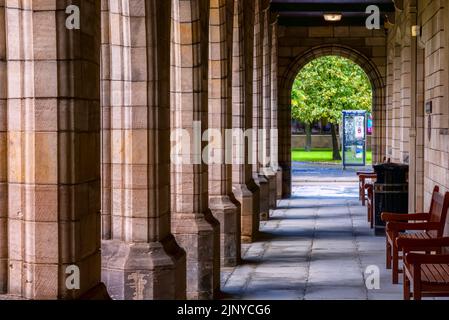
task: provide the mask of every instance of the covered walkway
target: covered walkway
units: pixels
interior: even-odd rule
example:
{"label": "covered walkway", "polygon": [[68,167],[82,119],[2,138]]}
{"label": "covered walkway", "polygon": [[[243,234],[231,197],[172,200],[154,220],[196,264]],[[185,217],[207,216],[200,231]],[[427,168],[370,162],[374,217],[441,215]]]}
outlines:
{"label": "covered walkway", "polygon": [[[384,239],[372,236],[365,220],[365,210],[357,202],[356,184],[350,179],[339,182],[314,180],[292,164],[292,88],[298,72],[312,60],[330,55],[350,59],[365,71],[373,87],[371,151],[374,164],[385,159],[409,165],[409,212],[421,212],[429,207],[435,185],[443,192],[449,191],[449,1],[441,0],[114,0],[90,1],[66,0],[0,0],[0,299],[53,300],[99,299],[130,300],[212,300],[223,291],[228,298],[358,298],[401,298],[401,286],[390,286],[390,273],[384,269]],[[364,271],[368,265],[377,265],[381,273],[381,291],[368,291],[364,284]],[[259,224],[273,208],[270,220]],[[367,20],[367,8],[373,12]]]}
{"label": "covered walkway", "polygon": [[[258,299],[402,299],[402,285],[392,286],[390,271],[385,270],[385,237],[374,237],[366,221],[366,208],[359,205],[356,182],[341,182],[313,183],[297,182],[293,184],[293,198],[281,201],[279,208],[273,212],[272,218],[261,227],[262,241],[244,246],[242,254],[246,263],[234,269],[226,269],[222,276],[222,286],[227,298]],[[370,266],[377,266],[380,271],[380,290],[368,290],[365,284],[366,278],[366,269]]]}

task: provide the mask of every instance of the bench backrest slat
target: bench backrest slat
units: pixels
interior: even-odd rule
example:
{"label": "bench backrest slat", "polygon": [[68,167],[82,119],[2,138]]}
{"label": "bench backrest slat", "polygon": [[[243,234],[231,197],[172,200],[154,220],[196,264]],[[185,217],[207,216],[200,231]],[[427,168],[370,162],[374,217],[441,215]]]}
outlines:
{"label": "bench backrest slat", "polygon": [[427,233],[433,237],[442,237],[443,235],[445,225],[449,207],[449,191],[444,195],[439,192],[439,188],[435,187],[433,194],[432,199],[430,210],[430,222],[439,223],[440,225],[439,230],[432,230]]}

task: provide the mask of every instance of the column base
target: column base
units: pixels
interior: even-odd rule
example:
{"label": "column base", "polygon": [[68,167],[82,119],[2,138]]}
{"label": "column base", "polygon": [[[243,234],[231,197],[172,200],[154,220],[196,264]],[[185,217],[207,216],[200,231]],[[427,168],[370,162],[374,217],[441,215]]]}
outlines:
{"label": "column base", "polygon": [[219,222],[215,219],[210,211],[203,213],[187,213],[183,214],[179,213],[174,214],[172,221],[172,231],[179,245],[186,250],[187,284],[187,292],[186,297],[190,300],[210,300],[215,298],[219,294],[220,288],[220,227]]}
{"label": "column base", "polygon": [[292,191],[291,170],[291,166],[289,165],[282,165],[282,197],[283,199],[287,199],[291,198]]}
{"label": "column base", "polygon": [[233,186],[233,192],[236,199],[241,205],[241,239],[242,243],[250,243],[254,242],[257,238],[259,230],[260,198],[260,190],[256,183],[252,179],[249,184],[241,184]]}
{"label": "column base", "polygon": [[[101,281],[99,284],[88,291],[79,297],[77,300],[85,300],[100,301],[104,301],[111,300],[111,298],[108,293],[106,287]],[[30,301],[30,300],[23,297],[14,295],[6,294],[0,294],[0,301],[5,300],[26,301]]]}
{"label": "column base", "polygon": [[104,283],[101,282],[96,286],[84,294],[78,299],[81,300],[90,300],[95,301],[112,300],[108,293],[107,289]]}
{"label": "column base", "polygon": [[229,196],[225,195],[223,196],[210,196],[209,200],[209,204],[212,214],[218,221],[220,225],[220,245],[221,267],[234,267],[241,263],[241,241],[240,230],[241,226],[240,205],[235,199],[235,203]]}
{"label": "column base", "polygon": [[253,176],[253,177],[255,184],[259,187],[260,199],[260,211],[259,213],[260,221],[268,221],[269,217],[269,208],[270,210],[269,201],[269,182],[266,176],[256,173]]}
{"label": "column base", "polygon": [[269,186],[269,208],[274,210],[277,206],[277,187],[276,174],[271,167],[268,167],[263,169],[263,174],[265,175],[268,180]]}
{"label": "column base", "polygon": [[[9,269],[8,264],[8,259],[6,258],[0,258],[0,295],[5,294],[6,294],[8,285],[7,287],[8,269]],[[2,218],[1,220],[0,218],[0,224],[1,222]]]}
{"label": "column base", "polygon": [[277,167],[275,171],[276,175],[277,193],[277,200],[282,200],[282,192],[283,176],[283,172],[281,167]]}
{"label": "column base", "polygon": [[115,240],[107,241],[103,241],[102,248],[102,278],[108,289],[113,300],[163,300],[185,299],[186,295],[185,274],[185,252],[178,245],[172,235],[160,242],[144,243],[127,243]]}

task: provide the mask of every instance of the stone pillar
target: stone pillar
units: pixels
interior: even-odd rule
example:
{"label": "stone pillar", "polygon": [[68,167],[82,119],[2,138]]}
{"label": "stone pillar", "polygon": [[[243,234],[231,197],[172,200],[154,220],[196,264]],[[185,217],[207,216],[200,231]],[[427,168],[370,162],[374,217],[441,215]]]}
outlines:
{"label": "stone pillar", "polygon": [[186,299],[185,253],[177,244],[170,230],[170,85],[170,44],[171,8],[170,3],[164,0],[150,0],[143,2],[110,0],[109,12],[104,12],[104,16],[109,16],[104,25],[110,35],[110,45],[103,45],[103,112],[106,134],[102,136],[104,145],[103,170],[106,179],[104,184],[106,197],[103,202],[111,212],[110,217],[103,215],[104,232],[102,269],[104,280],[112,297],[121,300]]}
{"label": "stone pillar", "polygon": [[271,123],[272,119],[271,100],[271,75],[271,46],[272,44],[271,13],[269,9],[269,2],[266,2],[262,12],[263,24],[263,84],[262,96],[263,96],[263,134],[262,138],[263,144],[262,164],[263,166],[262,171],[267,178],[269,183],[269,197],[268,197],[270,209],[275,209],[277,200],[276,181],[276,174],[272,168],[271,151]]}
{"label": "stone pillar", "polygon": [[[409,186],[409,212],[423,212],[424,174],[424,53],[422,48],[420,48],[416,37],[411,36],[411,34],[407,34],[410,42],[410,60],[411,64],[410,75],[410,103],[411,107],[410,114],[410,165]],[[407,24],[410,29],[412,25],[419,25],[417,11],[417,1],[408,1],[406,8],[406,13]]]}
{"label": "stone pillar", "polygon": [[425,104],[425,98],[424,75],[425,69],[424,65],[425,55],[424,49],[417,45],[416,62],[416,87],[415,96],[416,96],[414,104],[415,105],[414,116],[415,119],[414,126],[416,134],[415,146],[415,212],[424,212],[424,145],[425,137],[424,124],[425,112],[424,108]]}
{"label": "stone pillar", "polygon": [[[111,131],[112,120],[111,115],[111,100],[114,98],[112,94],[112,87],[117,84],[118,79],[112,80],[112,67],[118,68],[118,61],[114,61],[112,54],[113,50],[117,51],[121,48],[117,45],[119,42],[116,38],[114,47],[111,42],[115,35],[119,35],[120,28],[118,24],[119,19],[114,23],[114,18],[121,19],[120,10],[117,6],[111,6],[117,11],[114,13],[109,10],[111,0],[106,1],[101,1],[101,20],[102,24],[101,31],[101,80],[100,84],[101,92],[101,164],[101,224],[102,240],[112,240],[112,154]],[[115,24],[115,27],[111,29],[111,24]],[[118,107],[122,104],[120,100]]]}
{"label": "stone pillar", "polygon": [[279,102],[278,125],[280,129],[279,132],[279,163],[282,169],[282,179],[283,177],[282,186],[282,198],[286,199],[291,197],[292,187],[291,182],[292,184],[291,169],[292,165],[291,152],[291,98],[289,94],[288,90],[280,90]]}
{"label": "stone pillar", "polygon": [[253,71],[253,137],[252,144],[253,152],[252,156],[253,176],[254,181],[260,189],[260,220],[267,220],[269,216],[269,209],[270,205],[269,200],[270,187],[268,179],[264,174],[262,162],[264,150],[263,131],[264,126],[263,99],[263,75],[264,77],[263,66],[264,59],[263,55],[264,23],[264,12],[262,6],[262,0],[256,0],[255,5],[254,34]]}
{"label": "stone pillar", "polygon": [[0,294],[7,293],[8,263],[8,242],[7,238],[8,198],[7,192],[8,188],[7,183],[7,142],[8,144],[7,135],[7,86],[5,85],[7,80],[6,57],[6,40],[5,9],[5,5],[4,1],[0,1]]}
{"label": "stone pillar", "polygon": [[389,43],[387,53],[387,66],[386,89],[386,110],[385,114],[386,136],[386,148],[385,152],[387,157],[391,159],[393,151],[393,115],[393,96],[394,88],[393,90],[394,80],[394,45],[391,44],[391,33],[389,36]]}
{"label": "stone pillar", "polygon": [[183,144],[178,148],[173,148],[173,156],[180,158],[173,161],[172,170],[172,195],[171,200],[173,216],[172,225],[172,230],[177,240],[187,253],[187,299],[212,299],[218,292],[220,284],[220,226],[209,210],[208,179],[208,166],[201,158],[203,150],[207,143],[201,139],[208,126],[208,58],[209,16],[210,5],[209,0],[174,0],[172,15],[173,28],[172,33],[172,80],[171,99],[172,129],[177,130],[187,142],[192,139],[191,146]]}
{"label": "stone pillar", "polygon": [[390,161],[400,163],[401,161],[400,145],[401,139],[401,126],[400,128],[401,120],[401,58],[401,54],[402,48],[401,44],[397,43],[396,42],[394,52],[394,61],[393,65],[394,69],[393,93],[392,108],[392,157]]}
{"label": "stone pillar", "polygon": [[[107,298],[105,287],[100,282],[101,264],[100,241],[100,90],[99,86],[100,70],[100,1],[64,1],[65,5],[79,5],[81,19],[80,30],[66,28],[66,7],[60,5],[60,1],[16,1],[9,3],[5,19],[8,32],[6,36],[8,99],[7,103],[8,113],[7,123],[8,135],[8,251],[9,255],[8,294],[27,299],[82,299]],[[79,289],[73,289],[69,284],[77,285],[79,279]]]}
{"label": "stone pillar", "polygon": [[278,14],[272,14],[271,19],[271,34],[272,38],[271,63],[271,163],[273,171],[276,173],[276,199],[279,200],[282,198],[282,169],[279,164],[279,139],[278,116]]}
{"label": "stone pillar", "polygon": [[[252,129],[253,114],[252,110],[253,104],[252,98],[253,80],[253,74],[254,26],[254,0],[236,0],[234,13],[233,56],[232,67],[233,65],[233,96],[232,100],[233,108],[233,128],[235,132],[242,131],[238,136],[245,136],[244,131]],[[253,180],[252,173],[251,156],[252,150],[245,142],[245,138],[234,139],[233,166],[233,191],[236,198],[239,202],[241,206],[241,236],[243,242],[251,242],[255,240],[258,234],[259,228],[260,198],[260,190]],[[250,135],[248,139],[250,142],[252,138]]]}
{"label": "stone pillar", "polygon": [[221,265],[225,267],[232,267],[237,265],[241,260],[240,211],[240,206],[232,194],[232,164],[227,161],[226,154],[232,152],[228,146],[228,141],[223,141],[228,129],[232,129],[232,101],[231,97],[232,83],[232,22],[234,10],[233,1],[221,0],[211,0],[209,40],[210,49],[209,56],[209,129],[214,139],[210,149],[209,168],[209,206],[214,216],[220,223]]}
{"label": "stone pillar", "polygon": [[[411,75],[412,64],[411,23],[409,22],[405,24],[406,33],[403,36],[400,57],[400,86],[399,90],[400,98],[400,111],[399,115],[400,119],[399,126],[400,126],[399,135],[399,162],[401,163],[410,164],[410,146],[411,112],[412,107],[411,104],[412,82]],[[416,56],[414,61],[416,63]]]}
{"label": "stone pillar", "polygon": [[385,94],[386,92],[386,88],[384,84],[383,87],[376,87],[373,93],[373,104],[372,108],[373,124],[373,132],[371,145],[372,149],[372,160],[373,164],[381,163],[386,155],[387,131],[386,112],[386,103],[387,99]]}

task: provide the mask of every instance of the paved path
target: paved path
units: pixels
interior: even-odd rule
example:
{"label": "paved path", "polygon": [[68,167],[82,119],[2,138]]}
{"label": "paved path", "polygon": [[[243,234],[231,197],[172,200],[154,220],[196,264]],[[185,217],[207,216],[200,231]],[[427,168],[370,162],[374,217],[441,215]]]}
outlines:
{"label": "paved path", "polygon": [[342,165],[331,164],[327,165],[310,163],[297,162],[293,162],[292,166],[293,182],[354,182],[358,181],[356,174],[357,171],[371,171],[373,170],[371,166],[367,167],[349,167],[344,170]]}
{"label": "paved path", "polygon": [[[279,209],[273,212],[270,220],[262,225],[262,237],[259,242],[244,246],[244,264],[234,269],[226,269],[222,274],[223,291],[229,299],[359,299],[402,299],[402,285],[391,286],[391,273],[384,268],[384,237],[374,237],[366,221],[366,208],[360,206],[357,197],[357,184],[340,182],[323,184],[294,184],[294,196],[291,200],[281,201]],[[365,284],[365,269],[372,264],[380,268],[380,290],[368,290]]]}

